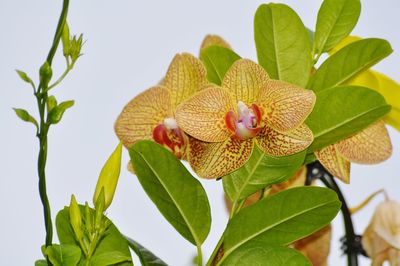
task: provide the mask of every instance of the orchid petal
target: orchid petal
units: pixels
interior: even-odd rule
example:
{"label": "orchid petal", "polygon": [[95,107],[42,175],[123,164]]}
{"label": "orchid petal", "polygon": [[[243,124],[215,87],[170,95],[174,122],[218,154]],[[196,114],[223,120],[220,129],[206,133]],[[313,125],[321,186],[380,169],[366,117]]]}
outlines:
{"label": "orchid petal", "polygon": [[171,99],[172,105],[174,109],[182,102],[189,97],[195,93],[201,90],[207,83],[206,76],[206,72],[205,68],[200,60],[193,56],[187,53],[177,54],[174,58],[170,65],[166,75],[163,81],[163,85],[168,88],[171,94]]}
{"label": "orchid petal", "polygon": [[267,72],[260,66],[252,61],[247,59],[240,59],[235,62],[230,68],[227,72],[222,82],[222,87],[226,88],[233,95],[235,102],[241,101],[247,104],[255,103],[258,98],[259,93],[261,89],[266,83],[269,79]]}
{"label": "orchid petal", "polygon": [[114,126],[115,131],[119,139],[123,142],[124,146],[129,147],[139,140],[145,140],[152,139],[153,135],[153,130],[158,124],[163,122],[164,119],[173,115],[170,100],[170,94],[168,90],[160,85],[147,90],[138,95],[125,106],[118,118]]}
{"label": "orchid petal", "polygon": [[192,168],[200,177],[210,179],[224,176],[238,169],[245,164],[251,155],[253,147],[253,139],[243,140],[245,141],[229,138],[224,141],[216,143],[203,142],[192,137],[190,140],[190,148],[189,161]]}
{"label": "orchid petal", "polygon": [[277,131],[270,127],[266,126],[263,129],[256,137],[258,146],[266,153],[273,156],[286,156],[297,153],[307,148],[311,144],[313,140],[313,136],[311,131],[304,123],[297,128],[289,132],[281,133]]}
{"label": "orchid petal", "polygon": [[229,92],[219,87],[211,86],[199,92],[178,106],[176,113],[176,119],[180,128],[190,135],[200,140],[208,142],[218,142],[226,140],[231,135],[225,123],[225,115],[234,108],[233,102]]}
{"label": "orchid petal", "polygon": [[201,49],[204,49],[211,46],[215,46],[214,45],[226,48],[231,49],[231,46],[221,37],[217,35],[207,35],[202,42],[201,47]]}
{"label": "orchid petal", "polygon": [[374,231],[391,246],[397,249],[400,249],[400,206],[396,201],[387,200],[377,206],[373,219],[374,223]]}
{"label": "orchid petal", "polygon": [[263,112],[263,121],[269,126],[281,132],[289,131],[294,129],[304,122],[304,121],[311,112],[314,106],[316,99],[314,92],[307,90],[286,82],[277,80],[269,80],[260,93],[258,103]]}
{"label": "orchid petal", "polygon": [[345,158],[352,162],[364,164],[373,164],[378,163],[384,161],[390,157],[392,153],[392,147],[389,135],[387,130],[383,121],[378,121],[351,137],[345,139],[335,144],[336,148]]}
{"label": "orchid petal", "polygon": [[349,183],[350,177],[350,162],[340,154],[336,148],[336,145],[331,145],[324,148],[314,153],[320,162],[332,175],[337,177],[345,183]]}

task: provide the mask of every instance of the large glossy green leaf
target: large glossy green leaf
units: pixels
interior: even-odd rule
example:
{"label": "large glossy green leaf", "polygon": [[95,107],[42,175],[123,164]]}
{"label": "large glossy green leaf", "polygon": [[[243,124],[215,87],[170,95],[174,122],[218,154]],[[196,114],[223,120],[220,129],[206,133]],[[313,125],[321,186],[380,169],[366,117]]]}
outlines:
{"label": "large glossy green leaf", "polygon": [[237,249],[226,258],[221,265],[224,266],[246,266],[250,265],[269,266],[313,266],[306,257],[299,252],[291,248],[286,247],[274,246],[267,246],[260,242],[254,241],[250,241]]}
{"label": "large glossy green leaf", "polygon": [[264,245],[279,246],[284,246],[313,233],[331,222],[339,210],[341,205],[336,193],[332,190],[326,188],[316,187],[298,187],[282,191],[276,194],[258,201],[258,202],[243,209],[235,216],[230,221],[224,234],[224,253],[226,257],[250,241],[256,241]]}
{"label": "large glossy green leaf", "polygon": [[311,79],[307,87],[317,92],[326,89],[340,85],[352,78],[358,73],[369,68],[387,56],[393,51],[390,45],[386,40],[371,38],[369,39],[365,39],[349,44],[328,58],[317,70],[315,74]]}
{"label": "large glossy green leaf", "polygon": [[78,246],[74,245],[67,245],[69,244],[59,245],[56,244],[49,246],[44,249],[44,253],[49,259],[53,266],[77,266],[81,258],[81,250]]}
{"label": "large glossy green leaf", "polygon": [[312,152],[334,143],[351,135],[365,128],[369,125],[376,121],[390,111],[390,107],[385,101],[382,95],[375,91],[364,87],[354,86],[342,86],[331,88],[317,93],[317,100],[313,110],[306,121],[307,124],[313,132],[314,136],[314,141],[308,150]]}
{"label": "large glossy green leaf", "polygon": [[[90,265],[95,266],[104,266],[117,264],[120,266],[132,266],[131,256],[128,243],[127,241],[108,218],[104,217],[108,222],[110,224],[106,230],[104,236],[98,245],[90,260]],[[75,239],[74,232],[70,223],[69,207],[66,207],[57,214],[56,221],[56,227],[59,240],[62,245],[74,245],[79,247],[79,245]],[[87,261],[86,257],[82,259],[78,265],[86,265]],[[81,213],[85,213],[84,206],[80,205]],[[90,209],[91,214],[94,216],[94,210]]]}
{"label": "large glossy green leaf", "polygon": [[357,23],[361,10],[361,5],[360,0],[324,0],[318,13],[315,35],[314,46],[314,53],[318,55],[322,53],[330,50],[340,42],[344,38],[349,35]]}
{"label": "large glossy green leaf", "polygon": [[204,64],[206,68],[207,72],[207,79],[214,84],[221,85],[221,84],[226,72],[235,61],[242,58],[230,49],[223,47],[214,45],[201,50],[200,57],[201,60]]}
{"label": "large glossy green leaf", "polygon": [[270,3],[261,5],[257,10],[254,20],[254,31],[257,54],[259,64],[265,68],[271,78],[286,81],[304,87],[307,83],[311,67],[311,48],[309,39],[309,35],[304,25],[298,15],[287,5]]}
{"label": "large glossy green leaf", "polygon": [[222,178],[225,193],[230,199],[233,202],[246,198],[252,194],[275,183],[283,182],[294,174],[302,164],[305,156],[305,152],[301,152],[294,155],[283,157],[272,157],[267,155],[255,145],[251,156],[247,163],[236,171]]}
{"label": "large glossy green leaf", "polygon": [[156,256],[150,251],[144,247],[134,240],[128,237],[126,237],[127,240],[131,248],[136,254],[139,258],[142,266],[168,266],[166,263]]}
{"label": "large glossy green leaf", "polygon": [[211,217],[208,199],[205,191],[200,182],[189,173],[189,172],[175,156],[166,149],[154,142],[150,141],[139,141],[129,150],[131,159],[137,176],[146,193],[154,203],[162,214],[179,233],[190,242],[196,245],[201,245],[206,238],[209,232],[211,224]]}

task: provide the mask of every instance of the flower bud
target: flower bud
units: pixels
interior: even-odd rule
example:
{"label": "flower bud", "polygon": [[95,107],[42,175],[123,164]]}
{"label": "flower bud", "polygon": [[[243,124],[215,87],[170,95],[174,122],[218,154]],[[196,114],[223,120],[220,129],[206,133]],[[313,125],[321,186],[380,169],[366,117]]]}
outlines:
{"label": "flower bud", "polygon": [[62,33],[61,38],[62,43],[63,47],[63,53],[65,57],[68,57],[70,52],[70,38],[69,27],[67,23],[68,22],[65,22]]}
{"label": "flower bud", "polygon": [[121,162],[122,148],[122,143],[119,143],[117,147],[114,151],[110,156],[107,161],[103,167],[99,176],[94,195],[93,200],[94,205],[96,205],[99,196],[102,189],[104,190],[104,210],[103,211],[107,209],[110,205],[113,199],[118,181],[120,173]]}
{"label": "flower bud", "polygon": [[50,81],[52,77],[52,69],[49,63],[46,61],[41,67],[39,71],[40,77],[40,82],[43,88],[47,88]]}
{"label": "flower bud", "polygon": [[70,48],[69,53],[73,62],[75,62],[81,54],[81,50],[83,43],[83,36],[82,34],[77,38],[75,35],[72,39],[70,44]]}
{"label": "flower bud", "polygon": [[372,265],[381,265],[384,261],[388,260],[391,265],[400,265],[400,204],[394,201],[388,200],[379,204],[376,209],[372,219],[369,225],[363,234],[362,241],[363,246],[368,255],[372,260]]}
{"label": "flower bud", "polygon": [[74,195],[71,196],[70,208],[69,206],[70,222],[72,227],[78,240],[79,240],[82,238],[83,234],[81,226],[82,224],[82,219],[79,207],[77,203],[76,199]]}

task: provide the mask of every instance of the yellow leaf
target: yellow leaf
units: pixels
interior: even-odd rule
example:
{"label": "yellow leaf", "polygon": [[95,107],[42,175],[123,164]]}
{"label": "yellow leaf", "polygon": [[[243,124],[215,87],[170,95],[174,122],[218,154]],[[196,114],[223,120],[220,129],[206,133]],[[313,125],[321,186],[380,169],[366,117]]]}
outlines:
{"label": "yellow leaf", "polygon": [[[347,82],[347,84],[363,86],[373,89],[377,91],[383,95],[387,103],[392,106],[392,110],[384,117],[384,121],[395,128],[400,131],[400,84],[387,76],[381,73],[375,71],[371,69],[369,69],[360,73],[355,77],[351,80]],[[345,46],[351,43],[363,39],[355,36],[349,36],[343,40],[334,48],[330,52],[330,56]]]}
{"label": "yellow leaf", "polygon": [[334,48],[329,51],[330,56],[331,55],[335,53],[344,47],[356,41],[358,41],[362,39],[361,37],[355,36],[348,36],[339,42]]}

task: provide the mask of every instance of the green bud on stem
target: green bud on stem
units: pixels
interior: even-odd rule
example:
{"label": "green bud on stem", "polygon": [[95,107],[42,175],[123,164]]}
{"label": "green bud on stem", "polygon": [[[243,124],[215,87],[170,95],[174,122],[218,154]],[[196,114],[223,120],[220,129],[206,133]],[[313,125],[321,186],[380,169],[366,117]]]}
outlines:
{"label": "green bud on stem", "polygon": [[39,71],[40,78],[40,82],[43,88],[47,88],[50,81],[52,77],[52,69],[49,63],[46,61],[41,67]]}
{"label": "green bud on stem", "polygon": [[122,148],[122,143],[119,143],[117,147],[107,160],[100,173],[93,198],[93,202],[95,206],[101,191],[104,190],[104,210],[106,210],[110,205],[113,199],[117,185],[120,173],[121,164]]}
{"label": "green bud on stem", "polygon": [[76,199],[74,195],[72,195],[69,209],[70,218],[70,222],[74,232],[79,242],[82,238],[83,236],[82,227],[81,229],[82,223],[82,218],[79,207],[77,203]]}

